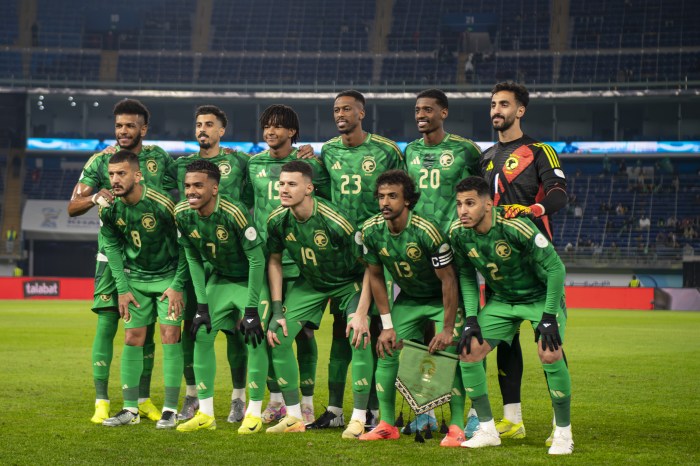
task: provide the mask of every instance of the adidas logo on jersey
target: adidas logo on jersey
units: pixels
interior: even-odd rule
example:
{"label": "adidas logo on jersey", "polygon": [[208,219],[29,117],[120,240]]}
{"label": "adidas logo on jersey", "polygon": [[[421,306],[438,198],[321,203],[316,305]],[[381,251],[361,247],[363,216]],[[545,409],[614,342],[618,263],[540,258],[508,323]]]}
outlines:
{"label": "adidas logo on jersey", "polygon": [[195,230],[191,233],[190,233],[189,237],[191,237],[196,239],[200,239],[201,237],[197,230]]}
{"label": "adidas logo on jersey", "polygon": [[285,240],[290,242],[294,241],[295,242],[297,241],[293,233],[289,233],[286,237]]}
{"label": "adidas logo on jersey", "polygon": [[343,168],[342,167],[339,161],[334,164],[333,164],[331,168],[335,170],[339,170]]}
{"label": "adidas logo on jersey", "polygon": [[116,223],[117,226],[126,226],[126,222],[123,219],[119,218]]}
{"label": "adidas logo on jersey", "polygon": [[411,162],[411,164],[415,165],[419,165],[421,164],[420,160],[418,156],[416,156]]}
{"label": "adidas logo on jersey", "polygon": [[381,251],[380,249],[379,254],[384,256],[388,257],[391,255],[387,252],[389,251],[385,248],[381,248]]}
{"label": "adidas logo on jersey", "polygon": [[473,247],[469,252],[468,255],[470,257],[475,258],[479,258],[479,256],[477,252]]}
{"label": "adidas logo on jersey", "polygon": [[256,176],[260,178],[263,178],[268,176],[266,170],[264,169],[262,169]]}

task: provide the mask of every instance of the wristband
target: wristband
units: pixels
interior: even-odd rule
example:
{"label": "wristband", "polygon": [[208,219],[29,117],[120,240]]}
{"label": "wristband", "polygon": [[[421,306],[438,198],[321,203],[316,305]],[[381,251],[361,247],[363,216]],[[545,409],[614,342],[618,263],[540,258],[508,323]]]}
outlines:
{"label": "wristband", "polygon": [[272,301],[271,306],[272,315],[279,314],[283,313],[283,305],[282,301]]}
{"label": "wristband", "polygon": [[95,193],[91,198],[91,200],[93,204],[93,205],[97,205],[96,196],[97,198],[98,193]]}
{"label": "wristband", "polygon": [[386,314],[381,314],[380,316],[382,324],[382,328],[385,330],[392,329],[393,325],[391,316],[390,312]]}

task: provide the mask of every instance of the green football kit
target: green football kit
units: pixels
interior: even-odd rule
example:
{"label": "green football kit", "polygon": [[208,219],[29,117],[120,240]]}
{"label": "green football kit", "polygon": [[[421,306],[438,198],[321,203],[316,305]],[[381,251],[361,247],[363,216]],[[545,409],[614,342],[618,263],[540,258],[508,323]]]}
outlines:
{"label": "green football kit", "polygon": [[[176,318],[168,313],[168,301],[162,302],[160,298],[167,287],[182,293],[187,264],[186,260],[178,245],[174,216],[174,204],[167,195],[153,188],[143,186],[141,198],[134,204],[127,204],[123,198],[116,198],[112,205],[100,209],[102,242],[119,295],[131,292],[140,306],[129,304],[130,319],[124,321],[125,328],[142,328],[154,323],[158,319],[162,325],[174,325],[180,327],[182,316]],[[121,368],[121,382],[125,408],[138,408],[139,386],[143,365],[143,347],[125,345]],[[183,363],[182,347],[179,343],[163,344],[164,359],[165,393],[164,407],[173,411],[177,409]]]}
{"label": "green football kit", "polygon": [[[491,227],[487,233],[480,234],[456,221],[450,229],[450,236],[455,252],[455,262],[459,270],[460,285],[467,316],[477,316],[483,337],[493,349],[502,341],[510,343],[523,320],[528,320],[535,330],[545,313],[555,316],[560,336],[564,340],[567,319],[564,289],[565,267],[551,244],[530,219],[523,217],[504,219],[501,214],[502,209],[494,207],[490,213]],[[569,426],[570,420],[571,380],[566,362],[562,359],[552,364],[543,364],[558,426]],[[483,364],[461,362],[463,381],[481,421],[492,419],[486,384],[486,376]],[[477,271],[483,276],[486,284],[492,292],[482,310],[478,311],[479,295]]]}
{"label": "green football kit", "polygon": [[[289,336],[284,336],[281,327],[277,331],[277,336],[281,344],[272,348],[272,359],[279,386],[288,405],[299,404],[299,375],[291,344],[305,324],[318,329],[324,311],[329,300],[336,303],[336,307],[344,314],[348,323],[357,309],[365,267],[362,258],[360,233],[347,217],[334,204],[319,198],[313,198],[314,205],[312,215],[303,222],[297,220],[289,208],[279,207],[272,212],[268,221],[268,236],[267,243],[270,253],[281,253],[286,250],[301,272],[284,300],[285,315]],[[354,409],[367,410],[373,364],[371,347],[352,349]]]}
{"label": "green football kit", "polygon": [[[427,321],[434,321],[438,333],[442,331],[444,320],[442,282],[437,276],[434,270],[451,266],[453,253],[446,236],[434,223],[410,211],[407,224],[404,230],[398,234],[392,234],[381,213],[364,222],[363,230],[364,258],[368,264],[385,267],[402,290],[391,307],[391,317],[396,334],[397,341],[405,339],[422,341]],[[376,382],[382,420],[392,425],[395,421],[395,404],[396,392],[393,386],[397,376],[400,350],[377,361]],[[460,378],[456,376],[451,401],[451,425],[464,426],[465,397]],[[457,312],[453,339],[457,342],[463,321],[463,311],[460,307]],[[446,351],[455,353],[455,347],[451,346]]]}
{"label": "green football kit", "polygon": [[431,146],[426,144],[423,138],[411,142],[405,149],[405,158],[407,171],[416,182],[417,187],[421,195],[414,209],[416,213],[430,219],[440,228],[444,231],[448,230],[451,223],[456,219],[455,198],[455,186],[463,179],[469,176],[480,176],[481,171],[479,163],[481,151],[471,140],[447,133],[439,144]]}

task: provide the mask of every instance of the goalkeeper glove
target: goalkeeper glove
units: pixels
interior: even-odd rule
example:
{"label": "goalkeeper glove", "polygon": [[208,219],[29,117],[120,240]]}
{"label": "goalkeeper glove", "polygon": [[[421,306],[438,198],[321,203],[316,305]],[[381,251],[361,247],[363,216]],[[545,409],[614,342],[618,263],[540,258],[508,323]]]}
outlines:
{"label": "goalkeeper glove", "polygon": [[255,349],[263,340],[263,331],[259,315],[256,307],[246,307],[245,310],[244,316],[240,324],[240,330],[244,333],[245,337],[244,340],[246,344],[251,343]]}
{"label": "goalkeeper glove", "polygon": [[502,216],[507,219],[515,218],[522,215],[527,216],[540,217],[545,214],[545,208],[540,204],[536,203],[529,206],[526,206],[518,204],[513,204],[501,206],[505,209],[502,212]]}
{"label": "goalkeeper glove", "polygon": [[547,313],[543,313],[542,317],[535,331],[535,342],[537,343],[541,336],[542,349],[545,350],[556,351],[562,343],[558,328],[558,323],[554,314]]}
{"label": "goalkeeper glove", "polygon": [[277,321],[285,318],[283,310],[282,301],[274,301],[271,303],[272,313],[270,323],[267,329],[273,333],[276,333],[277,329],[281,326]]}
{"label": "goalkeeper glove", "polygon": [[208,304],[197,304],[197,311],[195,316],[192,321],[190,333],[192,341],[196,340],[196,335],[200,327],[203,325],[205,326],[207,333],[210,333],[212,328],[211,323],[211,317],[210,317]]}
{"label": "goalkeeper glove", "polygon": [[483,344],[483,339],[478,321],[476,316],[471,316],[466,318],[466,324],[462,332],[458,345],[457,351],[461,356],[463,348],[466,348],[467,354],[471,354],[471,343],[472,337],[476,337],[480,345]]}

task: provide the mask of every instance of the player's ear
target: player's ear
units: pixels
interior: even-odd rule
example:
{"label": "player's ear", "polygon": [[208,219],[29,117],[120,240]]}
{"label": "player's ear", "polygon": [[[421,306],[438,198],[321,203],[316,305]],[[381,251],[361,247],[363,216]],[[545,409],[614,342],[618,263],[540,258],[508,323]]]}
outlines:
{"label": "player's ear", "polygon": [[140,129],[140,133],[141,137],[145,137],[146,133],[147,135],[148,126],[147,124],[143,124]]}
{"label": "player's ear", "polygon": [[221,139],[224,135],[226,130],[226,128],[222,126],[219,130],[219,136]]}
{"label": "player's ear", "polygon": [[294,129],[288,129],[289,134],[289,138],[291,139],[296,135],[297,131]]}
{"label": "player's ear", "polygon": [[440,112],[443,120],[447,118],[448,116],[449,111],[448,108],[442,108]]}
{"label": "player's ear", "polygon": [[521,105],[522,106],[519,106],[516,112],[516,117],[518,118],[522,118],[524,115],[526,111],[526,107]]}
{"label": "player's ear", "polygon": [[213,196],[217,196],[218,195],[218,191],[219,187],[218,183],[214,182],[213,183],[212,190],[212,194]]}
{"label": "player's ear", "polygon": [[143,177],[142,171],[139,169],[135,171],[135,180],[137,183],[141,181]]}

